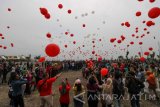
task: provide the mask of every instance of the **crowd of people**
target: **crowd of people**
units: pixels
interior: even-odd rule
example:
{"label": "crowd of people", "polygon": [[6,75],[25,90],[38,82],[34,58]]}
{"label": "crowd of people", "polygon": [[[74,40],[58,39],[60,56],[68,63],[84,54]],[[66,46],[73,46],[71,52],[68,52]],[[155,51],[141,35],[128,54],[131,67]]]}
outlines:
{"label": "crowd of people", "polygon": [[[8,83],[10,88],[8,94],[10,98],[10,105],[13,107],[24,107],[24,101],[23,99],[24,95],[29,95],[36,90],[38,90],[41,103],[39,107],[53,107],[54,105],[52,97],[52,86],[53,82],[57,81],[57,78],[61,76],[61,72],[65,72],[70,70],[77,71],[82,71],[82,76],[87,83],[88,84],[83,84],[81,79],[77,77],[75,78],[75,82],[72,87],[69,82],[69,78],[61,81],[61,85],[59,87],[59,97],[60,95],[59,101],[61,107],[69,107],[70,101],[70,91],[71,89],[74,93],[73,97],[74,107],[83,107],[86,99],[89,107],[98,107],[99,103],[101,103],[102,107],[112,107],[114,104],[114,107],[123,107],[122,102],[129,99],[131,103],[131,107],[140,107],[140,101],[142,95],[148,95],[146,100],[159,100],[159,96],[157,90],[159,87],[157,83],[160,82],[160,61],[154,59],[143,62],[137,59],[117,60],[106,60],[96,61],[91,59],[84,61],[64,61],[60,63],[47,62],[41,63],[37,63],[29,62],[25,63],[15,62],[9,62],[3,61],[0,65],[0,79],[2,76],[2,83]],[[104,77],[101,73],[102,68],[106,68],[108,71]],[[145,90],[147,82],[148,86],[149,93],[146,94]],[[7,75],[10,72],[10,77],[7,82]],[[85,96],[85,92],[88,94]]]}

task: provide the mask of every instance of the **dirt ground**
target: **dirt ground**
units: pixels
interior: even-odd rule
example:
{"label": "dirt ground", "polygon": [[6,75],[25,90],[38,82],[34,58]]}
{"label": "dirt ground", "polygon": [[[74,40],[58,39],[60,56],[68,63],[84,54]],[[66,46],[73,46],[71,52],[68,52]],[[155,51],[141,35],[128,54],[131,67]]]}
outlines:
{"label": "dirt ground", "polygon": [[[81,73],[80,71],[71,71],[69,72],[64,72],[60,78],[54,83],[53,84],[53,89],[55,94],[53,99],[54,107],[60,107],[59,102],[59,94],[60,96],[58,89],[59,84],[60,86],[61,80],[62,78],[66,78],[67,77],[71,85],[73,86],[74,82],[76,78],[80,78],[85,87],[86,81],[86,80],[82,78]],[[33,92],[30,96],[25,96],[24,99],[25,103],[25,107],[39,107],[40,103],[40,101],[39,96],[37,91]],[[8,86],[7,84],[5,85],[0,85],[0,107],[10,107],[9,104],[9,99],[7,94],[8,92]],[[141,107],[160,107],[160,104],[158,104],[158,101],[155,101],[141,100]],[[73,107],[73,92],[71,89],[70,94],[70,105],[68,106]],[[131,107],[130,104],[130,102],[125,100],[124,102],[123,100],[123,107]],[[88,107],[87,102],[84,105],[84,107]],[[99,103],[99,107],[101,107],[100,101]],[[86,94],[85,95],[86,97]]]}

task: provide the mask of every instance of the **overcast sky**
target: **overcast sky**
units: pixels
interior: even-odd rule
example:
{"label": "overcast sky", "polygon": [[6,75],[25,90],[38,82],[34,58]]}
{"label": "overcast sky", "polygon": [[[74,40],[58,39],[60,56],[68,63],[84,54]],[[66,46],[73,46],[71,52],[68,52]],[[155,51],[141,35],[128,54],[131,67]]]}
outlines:
{"label": "overcast sky", "polygon": [[[153,47],[154,51],[158,54],[158,40],[160,40],[160,17],[153,20],[148,17],[148,12],[150,8],[160,6],[160,0],[156,0],[154,3],[150,3],[149,0],[145,0],[142,2],[138,2],[138,0],[0,0],[0,32],[4,35],[5,39],[3,40],[0,39],[0,45],[7,46],[6,50],[0,48],[0,54],[3,55],[30,55],[28,54],[46,56],[45,51],[45,46],[50,43],[55,43],[60,46],[61,52],[59,56],[54,59],[76,59],[81,58],[85,59],[92,56],[93,45],[92,40],[95,39],[95,47],[94,49],[96,53],[104,58],[109,58],[114,57],[121,55],[125,56],[126,51],[120,50],[125,48],[132,41],[136,42],[134,45],[129,47],[128,49],[130,52],[129,56],[136,55],[140,50],[139,42],[143,42],[142,48],[143,52],[148,51],[148,47]],[[47,8],[51,16],[51,19],[45,19],[40,12],[39,7],[43,7]],[[124,42],[120,44],[117,43],[117,41],[113,44],[110,43],[110,38],[116,37],[114,38],[120,39],[120,35],[125,35],[126,38]],[[143,38],[135,39],[137,38],[130,36],[134,33],[137,37],[147,33],[142,29],[147,28],[150,33]],[[146,21],[151,20],[155,22],[155,26],[148,27],[141,22],[145,20]],[[132,25],[129,28],[121,26],[121,23],[127,21]],[[74,37],[70,37],[69,35],[65,35],[66,30],[74,34]],[[142,13],[141,17],[136,17],[135,14],[137,11],[141,11]],[[46,35],[49,31],[52,35],[52,39],[47,39]],[[58,9],[58,4],[63,4],[63,9]],[[139,29],[139,33],[135,34],[135,29],[137,26]],[[72,10],[71,14],[66,13],[68,9]],[[14,43],[14,47],[10,47],[10,43]],[[86,26],[84,29],[82,26],[84,23]],[[68,48],[65,48],[64,45],[68,45]],[[74,46],[73,41],[77,41]],[[12,9],[9,13],[8,8]],[[102,39],[101,43],[98,39]],[[115,49],[114,45],[118,45]],[[7,26],[11,27],[8,30]],[[83,44],[86,47],[82,47]],[[80,50],[82,52],[80,55]]]}

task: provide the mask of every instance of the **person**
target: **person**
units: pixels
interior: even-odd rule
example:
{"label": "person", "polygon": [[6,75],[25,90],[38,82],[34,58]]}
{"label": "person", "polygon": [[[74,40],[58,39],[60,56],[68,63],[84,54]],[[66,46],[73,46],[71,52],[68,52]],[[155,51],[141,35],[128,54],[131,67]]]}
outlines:
{"label": "person", "polygon": [[130,93],[130,98],[131,106],[134,107],[140,107],[140,98],[139,94],[142,88],[143,89],[145,87],[143,83],[143,82],[136,78],[135,77],[136,74],[133,72],[129,72],[126,78],[126,86],[128,89],[129,95]]}
{"label": "person", "polygon": [[60,97],[60,99],[59,99],[61,107],[69,107],[70,97],[69,96],[69,92],[71,88],[70,84],[69,83],[67,77],[65,82],[64,79],[59,87]]}
{"label": "person", "polygon": [[98,84],[98,81],[95,75],[91,74],[93,75],[89,78],[87,85],[87,92],[88,106],[91,107],[98,107],[98,96],[97,98],[98,94],[98,91],[100,88]]}
{"label": "person", "polygon": [[107,78],[105,83],[103,84],[102,85],[102,92],[103,98],[102,103],[102,107],[112,107],[112,91],[113,87],[112,80],[109,76],[109,78]]}
{"label": "person", "polygon": [[[84,94],[82,93],[86,92],[84,90],[84,86],[82,85],[81,80],[77,78],[75,81],[73,88],[74,96],[74,100],[73,98],[74,102],[74,107],[83,107],[83,101],[82,103],[83,99],[84,95],[83,97]],[[79,95],[81,96],[75,97],[78,95]],[[80,95],[81,93],[82,95]],[[78,97],[78,101],[77,99]]]}
{"label": "person", "polygon": [[157,85],[156,79],[152,72],[148,71],[146,73],[147,77],[148,75],[147,79],[148,85],[149,83],[148,89],[149,87],[149,92],[152,93],[152,91],[155,95],[157,100],[159,99],[159,97],[156,91]]}
{"label": "person", "polygon": [[19,107],[17,106],[24,107],[24,102],[22,92],[22,85],[27,83],[27,80],[23,79],[20,79],[19,75],[15,72],[12,72],[11,74],[10,83],[11,81],[11,86],[13,90],[12,94],[13,104],[14,102],[14,107]]}
{"label": "person", "polygon": [[122,105],[121,104],[121,100],[124,95],[125,90],[124,92],[124,86],[122,78],[122,76],[121,72],[117,70],[117,71],[114,72],[113,85],[113,90],[112,90],[114,97],[114,105],[115,103],[114,107],[121,107]]}
{"label": "person", "polygon": [[41,103],[40,107],[45,107],[46,103],[48,106],[49,107],[53,107],[52,98],[52,83],[56,81],[55,80],[61,75],[61,73],[55,76],[56,77],[49,78],[49,74],[48,73],[44,73],[43,75],[43,79],[38,82],[37,87],[37,88],[39,92]]}

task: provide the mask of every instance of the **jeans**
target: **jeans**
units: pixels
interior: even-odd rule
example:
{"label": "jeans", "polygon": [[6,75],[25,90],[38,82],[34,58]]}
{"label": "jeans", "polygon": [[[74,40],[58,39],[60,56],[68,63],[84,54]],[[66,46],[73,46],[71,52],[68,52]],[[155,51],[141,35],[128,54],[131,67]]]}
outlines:
{"label": "jeans", "polygon": [[114,99],[114,107],[122,107],[121,104],[121,100],[119,99]]}
{"label": "jeans", "polygon": [[17,95],[19,96],[13,96],[13,99],[14,107],[19,107],[17,106],[21,107],[24,107],[24,103],[23,96],[21,95]]}
{"label": "jeans", "polygon": [[137,94],[131,94],[130,96],[131,106],[134,107],[140,107],[139,99],[139,95]]}

